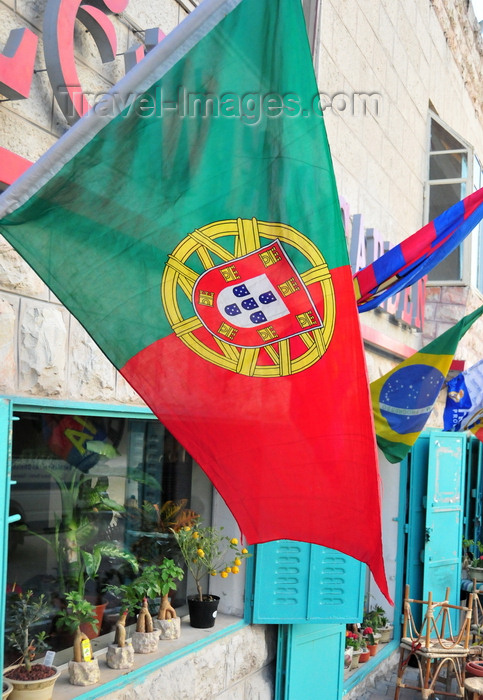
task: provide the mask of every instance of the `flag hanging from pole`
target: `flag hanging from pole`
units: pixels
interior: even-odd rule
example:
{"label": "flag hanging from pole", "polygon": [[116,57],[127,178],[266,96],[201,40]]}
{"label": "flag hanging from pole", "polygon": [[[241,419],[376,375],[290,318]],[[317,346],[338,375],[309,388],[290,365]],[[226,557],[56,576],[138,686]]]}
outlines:
{"label": "flag hanging from pole", "polygon": [[466,316],[440,336],[370,385],[373,408],[377,442],[388,461],[393,463],[401,461],[407,454],[415,442],[427,421],[450,368],[458,343],[471,326],[483,313],[483,306]]}
{"label": "flag hanging from pole", "polygon": [[445,431],[461,431],[470,430],[481,440],[483,440],[483,360],[480,361],[464,372],[451,379],[447,384],[447,399],[443,418]]}
{"label": "flag hanging from pole", "polygon": [[483,187],[454,205],[416,232],[366,267],[354,274],[354,285],[359,312],[367,311],[375,308],[387,298],[410,286],[423,277],[457,247],[464,239],[483,219]]}
{"label": "flag hanging from pole", "polygon": [[[161,420],[203,468],[225,500],[250,544],[286,538],[332,547],[367,563],[384,595],[388,595],[383,564],[377,458],[362,341],[332,165],[322,117],[316,106],[317,89],[300,1],[286,0],[206,0],[168,36],[0,199],[0,231],[39,274]],[[347,512],[354,522],[364,522],[363,532],[347,527]],[[337,411],[327,395],[336,396]]]}

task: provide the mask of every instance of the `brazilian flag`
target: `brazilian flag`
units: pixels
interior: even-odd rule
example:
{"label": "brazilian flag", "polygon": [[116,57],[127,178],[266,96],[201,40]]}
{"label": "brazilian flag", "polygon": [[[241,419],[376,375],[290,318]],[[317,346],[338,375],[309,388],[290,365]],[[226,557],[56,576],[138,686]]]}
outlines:
{"label": "brazilian flag", "polygon": [[370,385],[377,442],[389,462],[395,463],[400,461],[405,457],[423,429],[427,421],[450,368],[458,343],[475,321],[483,312],[483,306],[463,318],[454,326]]}

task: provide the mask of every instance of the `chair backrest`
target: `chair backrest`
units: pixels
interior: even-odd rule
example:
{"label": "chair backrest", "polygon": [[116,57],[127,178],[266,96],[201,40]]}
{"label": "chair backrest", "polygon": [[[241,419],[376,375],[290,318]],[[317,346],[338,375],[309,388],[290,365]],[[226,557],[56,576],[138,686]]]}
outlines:
{"label": "chair backrest", "polygon": [[472,579],[472,590],[474,595],[473,600],[473,611],[471,629],[472,638],[473,644],[477,644],[481,645],[483,642],[483,605],[480,596],[483,592],[478,593],[478,587],[476,579]]}
{"label": "chair backrest", "polygon": [[[436,643],[440,647],[449,651],[457,645],[465,649],[469,649],[474,594],[470,593],[468,606],[457,606],[449,603],[450,588],[446,589],[444,601],[433,601],[431,592],[429,592],[427,600],[418,600],[409,598],[409,585],[406,585],[404,601],[403,638],[410,638],[415,648],[419,645],[424,648],[428,648]],[[415,606],[421,606],[421,616],[416,615]],[[458,622],[456,627],[451,619],[456,614]],[[422,623],[418,628],[414,619],[421,619]]]}

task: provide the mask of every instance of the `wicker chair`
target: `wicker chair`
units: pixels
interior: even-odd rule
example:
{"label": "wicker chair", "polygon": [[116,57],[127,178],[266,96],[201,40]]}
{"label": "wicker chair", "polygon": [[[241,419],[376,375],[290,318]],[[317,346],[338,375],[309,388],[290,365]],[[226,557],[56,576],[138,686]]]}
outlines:
{"label": "wicker chair", "polygon": [[[399,700],[400,689],[405,688],[421,691],[422,699],[426,700],[434,694],[464,698],[465,667],[469,649],[474,594],[470,593],[467,607],[449,604],[449,588],[446,589],[445,600],[440,602],[433,601],[431,592],[426,600],[409,599],[409,585],[405,588],[403,630],[400,645],[400,658],[396,682],[395,700]],[[408,684],[403,681],[410,660],[417,664],[419,685]],[[458,629],[453,629],[452,618],[456,615],[458,619]],[[450,689],[454,680],[456,684],[454,692]],[[445,685],[435,690],[436,683]],[[423,620],[418,628],[415,620]]]}

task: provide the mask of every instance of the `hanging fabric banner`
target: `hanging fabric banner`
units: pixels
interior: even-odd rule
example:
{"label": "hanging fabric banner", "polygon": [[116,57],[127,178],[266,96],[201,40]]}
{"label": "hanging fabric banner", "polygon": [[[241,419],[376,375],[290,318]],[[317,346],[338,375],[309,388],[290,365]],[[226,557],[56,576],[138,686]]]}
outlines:
{"label": "hanging fabric banner", "polygon": [[385,299],[410,286],[423,277],[457,247],[464,239],[483,219],[483,187],[448,209],[439,216],[366,267],[354,274],[354,284],[359,312],[371,310],[381,304]]}
{"label": "hanging fabric banner", "polygon": [[[323,119],[313,103],[318,93],[301,4],[292,0],[206,0],[132,71],[0,200],[0,231],[40,275],[162,421],[201,466],[226,501],[250,544],[285,538],[327,545],[368,563],[383,593],[388,596],[382,557],[380,498],[375,441],[362,341],[332,164]],[[347,512],[354,522],[364,522],[363,532],[347,527]]]}
{"label": "hanging fabric banner", "polygon": [[483,305],[481,307],[463,318],[454,326],[370,385],[373,407],[377,442],[388,461],[395,463],[401,461],[408,453],[427,421],[450,368],[458,343],[471,326],[483,314]]}

